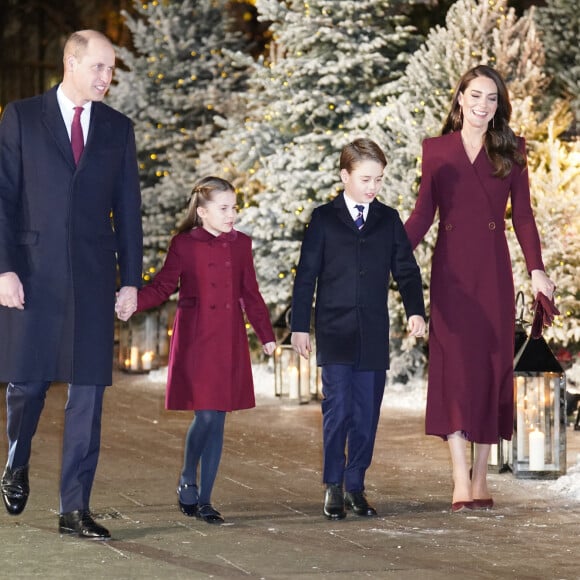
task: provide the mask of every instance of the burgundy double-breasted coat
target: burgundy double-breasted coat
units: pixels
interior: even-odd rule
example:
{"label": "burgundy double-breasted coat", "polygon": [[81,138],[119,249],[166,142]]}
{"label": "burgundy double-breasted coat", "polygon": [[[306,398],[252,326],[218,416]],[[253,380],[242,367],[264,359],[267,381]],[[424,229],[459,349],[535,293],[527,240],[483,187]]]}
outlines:
{"label": "burgundy double-breasted coat", "polygon": [[[483,148],[472,165],[464,149],[459,132],[424,140],[420,190],[415,208],[405,225],[412,246],[416,247],[431,225],[437,209],[439,213],[439,231],[433,255],[430,285],[430,314],[428,391],[426,415],[426,433],[443,436],[462,430],[472,442],[496,443],[499,437],[510,440],[513,428],[513,362],[515,307],[513,278],[504,222],[507,203],[511,200],[513,226],[524,255],[528,270],[544,269],[539,238],[532,210],[527,169],[514,164],[510,174],[502,179],[493,176],[491,164]],[[525,154],[525,141],[519,138],[519,150]]]}
{"label": "burgundy double-breasted coat", "polygon": [[164,265],[152,282],[139,291],[138,310],[145,310],[161,304],[180,286],[169,357],[166,408],[173,410],[214,410],[229,411],[254,407],[255,403],[248,340],[245,324],[244,311],[262,344],[275,341],[268,309],[260,294],[253,263],[251,238],[235,230],[216,237],[201,227],[179,234],[172,239]]}

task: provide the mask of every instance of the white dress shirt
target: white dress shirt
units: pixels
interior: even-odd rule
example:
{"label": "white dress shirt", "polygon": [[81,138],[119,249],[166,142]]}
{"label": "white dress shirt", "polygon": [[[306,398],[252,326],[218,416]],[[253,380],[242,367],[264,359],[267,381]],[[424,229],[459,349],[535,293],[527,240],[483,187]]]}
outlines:
{"label": "white dress shirt", "polygon": [[[59,106],[68,134],[70,141],[71,135],[71,129],[75,105],[64,93],[62,89],[62,85],[59,85],[57,92],[57,99]],[[83,133],[83,138],[85,145],[86,145],[90,122],[92,103],[90,100],[83,108],[83,112],[81,116],[81,125]]]}
{"label": "white dress shirt", "polygon": [[357,202],[350,198],[344,191],[344,199],[348,209],[354,222],[358,216],[359,210],[354,206],[358,205],[362,205],[364,207],[363,212],[363,218],[365,222],[368,216],[369,204],[367,203]]}

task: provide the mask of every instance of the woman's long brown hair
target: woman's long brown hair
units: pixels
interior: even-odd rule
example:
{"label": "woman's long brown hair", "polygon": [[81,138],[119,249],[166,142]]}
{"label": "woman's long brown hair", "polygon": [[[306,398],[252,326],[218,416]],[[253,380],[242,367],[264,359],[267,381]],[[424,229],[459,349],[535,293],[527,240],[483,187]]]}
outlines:
{"label": "woman's long brown hair", "polygon": [[475,78],[484,76],[491,79],[495,83],[498,93],[497,109],[493,120],[489,123],[484,142],[485,151],[494,168],[494,176],[502,178],[509,174],[514,163],[524,168],[526,163],[524,155],[519,151],[517,139],[513,131],[509,126],[512,109],[506,84],[500,74],[494,69],[486,65],[478,65],[465,73],[461,78],[455,90],[450,111],[444,123],[442,131],[443,135],[452,132],[461,130],[463,123],[463,113],[459,101],[459,93],[464,93],[468,86]]}

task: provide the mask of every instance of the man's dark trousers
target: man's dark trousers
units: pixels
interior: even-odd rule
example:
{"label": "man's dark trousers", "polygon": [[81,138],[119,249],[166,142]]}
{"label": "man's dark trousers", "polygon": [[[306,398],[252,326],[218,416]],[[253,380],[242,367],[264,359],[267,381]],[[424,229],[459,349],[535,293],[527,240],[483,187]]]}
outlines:
{"label": "man's dark trousers", "polygon": [[[69,385],[68,398],[65,411],[60,493],[60,513],[89,509],[90,494],[96,471],[99,456],[102,406],[105,387],[100,385]],[[36,431],[50,382],[28,382],[26,383],[9,383],[6,393],[7,411],[7,430],[9,443],[8,466],[13,469],[28,465],[31,453],[32,439]]]}

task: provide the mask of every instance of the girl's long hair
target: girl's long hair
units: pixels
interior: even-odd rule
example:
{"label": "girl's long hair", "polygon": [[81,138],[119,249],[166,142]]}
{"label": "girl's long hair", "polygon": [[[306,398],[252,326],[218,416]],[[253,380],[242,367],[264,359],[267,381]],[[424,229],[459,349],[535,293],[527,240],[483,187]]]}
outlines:
{"label": "girl's long hair", "polygon": [[464,93],[468,86],[475,78],[484,76],[491,79],[496,85],[498,94],[497,109],[494,117],[488,126],[484,141],[484,146],[486,153],[494,168],[493,175],[502,178],[509,174],[514,163],[524,168],[526,163],[525,157],[518,149],[517,139],[513,131],[509,126],[512,110],[506,85],[503,79],[495,69],[485,65],[478,65],[465,73],[458,82],[452,101],[451,108],[442,128],[442,135],[452,132],[461,130],[463,123],[463,113],[459,101],[459,93]]}
{"label": "girl's long hair", "polygon": [[199,180],[193,187],[187,213],[182,222],[178,225],[177,234],[190,230],[195,227],[199,227],[203,225],[197,211],[197,207],[205,207],[212,199],[214,194],[228,191],[235,192],[233,185],[227,181],[218,177],[212,176],[208,176]]}

